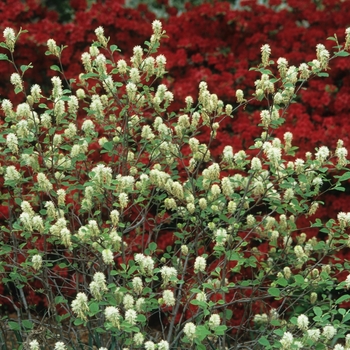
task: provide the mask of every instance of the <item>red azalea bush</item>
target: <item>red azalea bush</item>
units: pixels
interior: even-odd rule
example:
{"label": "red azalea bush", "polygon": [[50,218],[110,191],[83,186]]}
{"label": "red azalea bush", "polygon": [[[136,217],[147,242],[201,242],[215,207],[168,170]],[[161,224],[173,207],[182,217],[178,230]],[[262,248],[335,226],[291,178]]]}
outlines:
{"label": "red azalea bush", "polygon": [[[69,333],[73,324],[72,314],[76,315],[75,326],[86,325],[91,346],[116,348],[120,346],[158,348],[193,346],[197,348],[249,346],[286,346],[293,335],[307,347],[318,341],[330,341],[328,323],[338,330],[340,338],[345,337],[347,314],[345,309],[329,310],[326,300],[332,294],[336,306],[347,300],[347,295],[341,296],[344,281],[336,291],[337,282],[345,279],[349,218],[344,212],[335,220],[325,220],[349,208],[344,196],[323,193],[333,189],[344,190],[339,181],[347,181],[345,147],[348,143],[346,124],[348,79],[343,75],[350,63],[339,47],[332,49],[343,36],[349,3],[324,2],[322,10],[311,3],[289,1],[286,10],[252,4],[249,11],[232,11],[227,3],[202,4],[177,17],[171,16],[165,26],[167,37],[154,26],[153,38],[143,51],[135,46],[149,37],[154,16],[145,10],[124,9],[121,3],[113,1],[94,5],[86,12],[84,2],[71,2],[76,11],[74,23],[57,24],[57,15],[34,2],[25,4],[7,1],[0,10],[11,15],[11,23],[3,23],[4,28],[19,24],[29,32],[21,34],[13,54],[10,38],[3,46],[1,74],[9,76],[10,62],[20,76],[11,76],[12,85],[1,85],[2,103],[2,201],[3,234],[0,295],[3,308],[17,313],[17,319],[5,322],[22,343],[34,349],[36,329],[41,325],[51,332],[59,332],[60,339],[70,346],[82,342],[79,326],[73,338]],[[310,63],[310,78],[291,83],[272,62],[259,62],[259,50],[267,42],[273,48],[271,58],[286,57],[289,66],[312,61],[316,58],[315,45],[334,33],[335,37],[328,48],[339,56],[319,68]],[[312,338],[299,318],[303,314],[315,328],[323,328],[322,337]],[[274,100],[275,93],[289,90],[289,84],[295,85],[295,91],[280,103]],[[276,84],[275,90],[261,89],[255,86],[259,78]],[[96,39],[94,31],[101,22],[105,32],[97,31],[97,41],[90,47],[86,44]],[[108,46],[106,36],[119,46]],[[336,149],[332,157],[325,145]],[[317,153],[303,155],[317,147]],[[248,102],[243,96],[253,96]]]}

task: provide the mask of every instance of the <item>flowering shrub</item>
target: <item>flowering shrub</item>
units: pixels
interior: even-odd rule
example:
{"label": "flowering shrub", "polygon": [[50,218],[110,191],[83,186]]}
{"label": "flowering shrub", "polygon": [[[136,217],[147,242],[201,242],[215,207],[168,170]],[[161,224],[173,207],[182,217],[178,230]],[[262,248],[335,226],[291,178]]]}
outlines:
{"label": "flowering shrub", "polygon": [[[336,275],[349,265],[335,256],[345,252],[349,245],[350,214],[342,212],[325,223],[315,216],[322,205],[321,194],[328,191],[343,191],[342,182],[349,180],[347,151],[342,140],[337,141],[332,152],[323,144],[303,157],[296,154],[292,133],[283,127],[290,106],[311,78],[325,76],[332,59],[345,57],[350,46],[350,29],[346,31],[345,45],[340,45],[336,36],[332,38],[334,49],[333,56],[321,43],[316,46],[316,57],[298,66],[290,66],[284,57],[272,62],[270,45],[261,46],[261,63],[252,69],[257,78],[252,96],[248,98],[242,89],[235,90],[236,103],[226,104],[210,91],[206,82],[200,82],[198,96],[186,95],[183,107],[176,111],[172,105],[175,96],[162,81],[169,58],[157,50],[166,34],[158,20],[152,22],[153,34],[143,47],[135,46],[129,59],[121,59],[119,46],[110,43],[102,26],[95,30],[96,40],[81,56],[83,72],[75,77],[77,81],[67,79],[61,64],[65,47],[59,47],[53,39],[47,40],[47,52],[59,63],[51,68],[59,74],[51,78],[52,88],[46,92],[36,83],[26,84],[26,78],[32,64],[18,66],[14,54],[22,29],[17,35],[11,27],[4,30],[5,42],[0,45],[7,51],[0,58],[15,67],[10,79],[18,104],[6,97],[1,104],[3,118],[1,126],[3,187],[2,200],[8,210],[2,231],[1,252],[1,298],[16,312],[16,318],[6,319],[2,339],[5,344],[10,329],[15,333],[18,344],[34,350],[54,344],[56,349],[77,348],[82,344],[101,349],[137,348],[166,349],[182,347],[226,349],[241,346],[253,348],[325,348],[339,341],[350,343],[346,335],[350,313],[340,305],[350,298],[345,289],[350,286],[347,279],[339,283]],[[243,108],[252,109],[258,104],[259,132],[252,144],[237,152],[227,143],[219,155],[214,146],[222,127]],[[207,134],[206,143],[200,139]]]}

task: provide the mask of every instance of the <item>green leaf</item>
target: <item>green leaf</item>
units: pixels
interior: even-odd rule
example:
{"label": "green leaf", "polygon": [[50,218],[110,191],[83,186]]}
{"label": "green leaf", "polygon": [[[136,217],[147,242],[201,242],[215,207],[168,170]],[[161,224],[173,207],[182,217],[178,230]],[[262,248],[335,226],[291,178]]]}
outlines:
{"label": "green leaf", "polygon": [[336,300],[336,304],[339,304],[345,301],[346,300],[350,299],[350,295],[346,294],[347,295],[344,295],[340,297]]}
{"label": "green leaf", "polygon": [[215,334],[218,335],[224,335],[226,330],[227,330],[227,326],[225,325],[219,325],[221,326],[217,326],[214,331]]}
{"label": "green leaf", "polygon": [[305,280],[303,276],[299,275],[295,275],[294,278],[296,283],[299,284],[304,284]]}
{"label": "green leaf", "polygon": [[99,328],[95,328],[94,331],[94,332],[101,333],[106,333],[106,330],[102,328],[98,327]]}
{"label": "green leaf", "polygon": [[226,309],[225,312],[225,316],[227,320],[230,320],[231,319],[233,315],[233,311],[229,309]]}
{"label": "green leaf", "polygon": [[335,56],[344,57],[349,56],[350,54],[348,52],[344,51],[339,51],[341,52],[337,52],[336,51]]}
{"label": "green leaf", "polygon": [[322,309],[319,307],[315,306],[313,309],[314,312],[316,316],[321,316],[322,314]]}
{"label": "green leaf", "polygon": [[149,245],[149,249],[152,251],[155,251],[157,248],[157,244],[155,242],[151,242]]}
{"label": "green leaf", "polygon": [[8,62],[8,56],[5,54],[0,54],[0,60],[7,60]]}
{"label": "green leaf", "polygon": [[55,298],[55,302],[56,306],[58,304],[67,303],[67,300],[62,296],[56,296]]}
{"label": "green leaf", "polygon": [[21,64],[20,69],[22,72],[23,73],[27,70],[33,67],[29,64],[30,65],[22,65]]}
{"label": "green leaf", "polygon": [[196,347],[197,350],[206,350],[206,349],[205,345],[199,343],[197,339],[195,339]]}
{"label": "green leaf", "polygon": [[7,323],[9,324],[8,325],[11,330],[18,331],[20,330],[20,326],[17,322],[13,322],[11,321]]}
{"label": "green leaf", "polygon": [[112,52],[112,53],[116,51],[120,51],[118,52],[122,51],[119,49],[117,45],[111,45],[110,48]]}
{"label": "green leaf", "polygon": [[197,326],[196,330],[195,334],[196,333],[198,340],[202,341],[203,340],[207,337],[205,336],[211,335],[211,332],[204,326],[202,325],[198,325],[200,326]]}
{"label": "green leaf", "polygon": [[99,75],[95,73],[86,73],[88,74],[83,74],[81,77],[84,79],[92,78],[93,77],[97,77],[95,78],[99,77]]}
{"label": "green leaf", "polygon": [[137,316],[137,321],[143,323],[147,321],[145,320],[147,320],[145,315],[139,314]]}
{"label": "green leaf", "polygon": [[317,74],[317,76],[322,77],[329,77],[329,74],[325,72],[321,72]]}
{"label": "green leaf", "polygon": [[107,143],[106,141],[103,145],[103,148],[110,152],[111,151],[113,150],[114,144],[113,142],[109,141]]}
{"label": "green leaf", "polygon": [[280,278],[275,282],[278,284],[284,287],[288,285],[288,281],[284,278],[282,278],[284,277]]}
{"label": "green leaf", "polygon": [[272,74],[271,70],[267,69],[260,69],[260,72],[263,74],[272,75]]}
{"label": "green leaf", "polygon": [[271,296],[278,297],[280,296],[280,290],[278,288],[272,287],[268,289],[268,292]]}
{"label": "green leaf", "polygon": [[262,337],[258,340],[259,344],[260,344],[264,346],[270,346],[270,344],[267,338],[266,337]]}
{"label": "green leaf", "polygon": [[99,309],[99,304],[96,302],[92,302],[89,306],[90,311],[94,314],[98,313]]}
{"label": "green leaf", "polygon": [[32,329],[33,327],[33,323],[29,320],[24,320],[23,319],[22,324],[26,329]]}
{"label": "green leaf", "polygon": [[83,324],[85,322],[83,320],[79,319],[75,319],[74,321],[74,325],[78,326]]}
{"label": "green leaf", "polygon": [[51,67],[50,65],[50,69],[56,71],[61,72],[60,68],[56,65],[52,65]]}
{"label": "green leaf", "polygon": [[340,175],[339,181],[345,181],[350,179],[350,172],[348,172],[344,173],[341,177]]}

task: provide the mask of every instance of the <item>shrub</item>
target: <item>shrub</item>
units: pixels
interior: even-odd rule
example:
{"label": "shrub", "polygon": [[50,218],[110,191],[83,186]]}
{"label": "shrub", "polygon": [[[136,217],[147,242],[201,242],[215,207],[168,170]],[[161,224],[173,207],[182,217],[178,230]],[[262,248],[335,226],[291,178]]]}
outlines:
{"label": "shrub", "polygon": [[[336,218],[323,222],[315,215],[321,205],[321,193],[332,190],[344,191],[341,183],[349,179],[347,150],[339,139],[333,155],[325,145],[302,157],[297,156],[292,133],[282,131],[283,139],[275,137],[281,131],[290,106],[310,78],[324,76],[331,59],[349,55],[334,36],[334,54],[331,58],[323,44],[317,45],[316,58],[298,68],[289,65],[282,58],[271,62],[269,45],[262,46],[262,62],[253,69],[257,76],[253,96],[248,99],[242,90],[235,90],[237,104],[224,104],[216,94],[210,93],[206,82],[200,82],[198,97],[187,96],[183,107],[178,112],[171,106],[174,96],[160,80],[165,73],[167,58],[158,52],[159,42],[165,35],[160,21],[153,21],[153,36],[143,47],[135,46],[130,59],[121,59],[118,46],[109,44],[102,27],[96,29],[96,40],[82,56],[84,71],[73,80],[65,78],[61,57],[64,48],[49,39],[47,53],[59,61],[52,69],[62,75],[52,77],[52,90],[45,92],[36,84],[26,87],[25,78],[32,65],[17,65],[13,53],[20,34],[8,28],[4,32],[5,42],[1,46],[9,52],[0,58],[11,63],[15,70],[10,79],[19,102],[14,106],[10,99],[4,99],[1,105],[4,116],[1,126],[3,187],[2,199],[8,209],[6,222],[2,228],[1,261],[2,296],[16,312],[16,319],[6,319],[2,339],[5,344],[10,329],[15,333],[18,345],[35,349],[55,343],[55,349],[74,348],[84,343],[90,347],[164,349],[182,347],[203,349],[295,347],[321,348],[345,340],[349,313],[339,305],[348,299],[348,280],[338,283],[337,274],[348,268],[347,262],[337,260],[336,254],[344,253],[349,245],[347,230],[350,224],[349,213],[339,213]],[[233,118],[239,109],[252,107],[259,103],[260,131],[253,144],[235,153],[229,144],[214,158],[211,151],[222,124]],[[210,136],[206,143],[199,139],[205,131]],[[347,29],[345,49],[349,47],[350,36]]]}

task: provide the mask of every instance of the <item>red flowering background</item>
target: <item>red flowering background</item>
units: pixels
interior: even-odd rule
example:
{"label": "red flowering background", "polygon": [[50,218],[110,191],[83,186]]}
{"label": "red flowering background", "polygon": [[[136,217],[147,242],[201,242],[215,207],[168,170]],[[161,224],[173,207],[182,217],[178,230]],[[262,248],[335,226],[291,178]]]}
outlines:
{"label": "red flowering background", "polygon": [[[278,0],[271,0],[269,7],[257,5],[254,1],[244,1],[246,8],[240,11],[232,10],[228,2],[205,3],[197,7],[187,6],[187,11],[178,16],[176,8],[167,7],[169,16],[162,24],[169,38],[162,41],[160,52],[166,56],[168,73],[162,82],[175,94],[174,111],[183,108],[186,95],[197,96],[199,82],[205,80],[211,93],[215,93],[226,103],[235,104],[235,91],[241,88],[249,97],[253,92],[256,73],[248,69],[260,63],[260,47],[267,42],[272,48],[271,59],[276,60],[284,56],[292,66],[315,59],[315,46],[322,42],[331,53],[335,42],[324,40],[335,34],[343,44],[345,28],[350,27],[350,1],[324,0],[321,5],[309,0],[288,0],[282,9]],[[20,27],[27,30],[16,46],[15,58],[18,65],[32,63],[34,67],[26,76],[26,84],[38,83],[49,91],[51,84],[49,78],[57,73],[49,69],[57,62],[53,56],[45,56],[47,39],[52,38],[60,45],[69,45],[62,53],[62,62],[67,79],[74,78],[82,71],[81,55],[95,38],[94,30],[100,25],[104,26],[106,36],[121,49],[121,57],[131,57],[133,46],[142,44],[152,33],[151,24],[155,17],[144,5],[136,9],[123,8],[123,0],[108,0],[94,4],[87,10],[85,0],[71,0],[74,16],[71,22],[60,24],[58,13],[47,9],[35,0],[7,0],[0,2],[1,30],[9,26],[18,31]],[[309,81],[307,90],[301,90],[296,102],[289,107],[284,127],[275,132],[282,140],[284,131],[293,132],[293,145],[297,145],[301,156],[323,144],[334,150],[338,139],[343,139],[345,148],[350,146],[350,125],[348,121],[350,110],[350,59],[340,57],[330,63],[329,78],[317,78]],[[212,149],[214,157],[219,157],[225,145],[232,145],[235,151],[249,147],[262,130],[257,127],[260,116],[258,107],[252,104],[245,110],[238,111],[233,120],[227,118],[221,126]],[[340,211],[350,211],[348,188],[344,193],[331,193],[321,197],[325,204],[316,214],[322,219],[333,217]],[[8,82],[13,67],[3,61],[0,65],[0,96],[15,102],[22,102],[21,97],[15,94]],[[7,204],[0,206],[0,223],[6,225],[8,214]],[[33,289],[27,291],[36,304],[46,303]],[[169,236],[161,235],[159,245],[164,246],[172,243],[173,238],[170,232]],[[58,264],[53,270],[64,281],[67,277],[67,270],[60,270]],[[234,313],[233,325],[240,323],[243,314],[238,311]],[[61,286],[71,293],[75,293],[74,282]],[[267,252],[268,247],[264,245],[258,246],[262,255]],[[301,219],[299,225],[308,226],[308,219]],[[340,259],[348,259],[347,252],[343,252]],[[6,307],[8,301],[3,297],[0,302]],[[4,295],[4,288],[0,284],[0,295]],[[210,266],[215,268],[218,261]]]}

